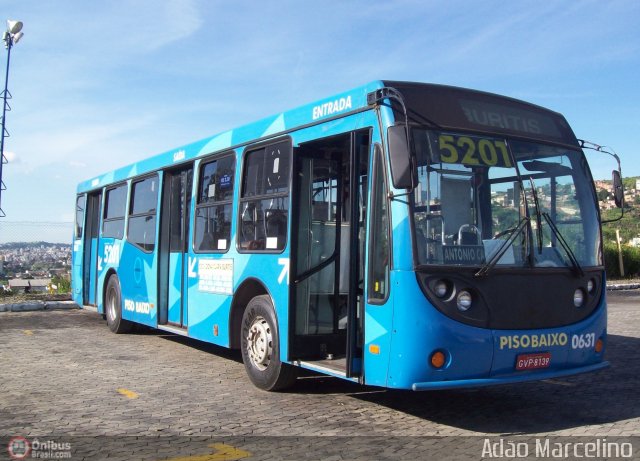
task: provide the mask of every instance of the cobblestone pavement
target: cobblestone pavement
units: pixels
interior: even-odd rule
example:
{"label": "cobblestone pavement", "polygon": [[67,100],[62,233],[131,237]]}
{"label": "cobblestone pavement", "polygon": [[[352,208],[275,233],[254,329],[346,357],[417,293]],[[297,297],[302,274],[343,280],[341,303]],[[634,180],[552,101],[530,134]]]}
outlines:
{"label": "cobblestone pavement", "polygon": [[24,439],[8,440],[15,436],[26,437],[35,455],[35,438],[40,447],[64,451],[68,442],[73,459],[185,459],[198,454],[194,459],[421,459],[427,453],[437,459],[481,459],[487,438],[494,442],[525,441],[530,444],[529,457],[534,454],[535,439],[598,442],[629,441],[637,457],[640,443],[640,291],[626,291],[609,293],[609,335],[607,357],[612,367],[598,373],[532,383],[466,390],[417,393],[366,387],[328,377],[304,376],[288,393],[267,393],[254,388],[247,379],[239,352],[151,330],[129,335],[112,335],[99,314],[79,310],[0,313],[0,460],[9,442],[19,450]]}

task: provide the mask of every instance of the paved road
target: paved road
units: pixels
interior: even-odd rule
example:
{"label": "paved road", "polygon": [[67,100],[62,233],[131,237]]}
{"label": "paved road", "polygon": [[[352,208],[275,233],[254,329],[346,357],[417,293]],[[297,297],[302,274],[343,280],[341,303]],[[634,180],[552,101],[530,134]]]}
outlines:
{"label": "paved road", "polygon": [[[267,393],[254,388],[246,377],[239,353],[195,341],[153,331],[129,335],[112,335],[99,315],[80,310],[0,313],[0,460],[11,437],[25,437],[32,445],[35,440],[58,455],[66,450],[76,459],[161,459],[200,455],[200,459],[420,459],[427,453],[440,459],[480,459],[488,443],[525,441],[532,456],[537,442],[544,444],[556,437],[565,445],[579,440],[601,444],[629,442],[636,454],[640,448],[640,291],[610,293],[608,359],[613,366],[599,373],[534,383],[467,390],[418,393],[367,388],[332,378],[315,376],[303,377],[289,393]],[[19,452],[23,439],[11,442]]]}

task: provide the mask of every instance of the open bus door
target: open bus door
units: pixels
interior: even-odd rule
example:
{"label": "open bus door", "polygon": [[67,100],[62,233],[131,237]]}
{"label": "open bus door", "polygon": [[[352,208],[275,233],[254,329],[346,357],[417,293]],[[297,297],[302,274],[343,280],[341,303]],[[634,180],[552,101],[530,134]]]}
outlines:
{"label": "open bus door", "polygon": [[362,371],[363,297],[364,238],[366,217],[369,131],[362,131],[306,143],[295,151],[294,184],[292,223],[292,280],[290,284],[290,303],[289,360],[312,362],[317,368],[325,368],[351,377],[360,376]]}
{"label": "open bus door", "polygon": [[161,212],[161,223],[159,255],[159,307],[158,324],[184,328],[188,326],[187,311],[188,242],[193,176],[193,166],[181,167],[182,168],[165,171]]}
{"label": "open bus door", "polygon": [[83,265],[83,305],[87,305],[96,306],[97,304],[99,243],[98,245],[102,199],[102,191],[87,194],[86,213],[86,221],[83,246],[84,250]]}

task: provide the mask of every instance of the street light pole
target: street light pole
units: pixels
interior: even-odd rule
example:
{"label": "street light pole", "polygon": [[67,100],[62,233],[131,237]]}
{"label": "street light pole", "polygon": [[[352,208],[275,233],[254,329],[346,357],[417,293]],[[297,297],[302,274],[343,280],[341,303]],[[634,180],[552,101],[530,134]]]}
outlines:
{"label": "street light pole", "polygon": [[6,216],[1,207],[1,203],[2,191],[6,189],[2,177],[3,165],[8,162],[4,154],[4,146],[5,138],[9,136],[6,127],[6,115],[7,109],[11,110],[7,101],[11,96],[8,90],[8,83],[10,62],[11,50],[16,43],[22,38],[23,34],[21,30],[24,24],[20,21],[7,20],[7,29],[2,36],[7,50],[7,60],[5,78],[5,86],[2,95],[3,99],[2,116],[1,122],[2,126],[2,131],[0,137],[0,217]]}

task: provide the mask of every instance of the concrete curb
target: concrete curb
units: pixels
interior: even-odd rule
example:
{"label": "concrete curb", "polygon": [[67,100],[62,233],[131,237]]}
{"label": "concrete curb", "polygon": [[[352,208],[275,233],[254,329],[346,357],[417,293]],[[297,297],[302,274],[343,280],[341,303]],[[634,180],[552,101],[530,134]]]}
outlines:
{"label": "concrete curb", "polygon": [[631,290],[640,289],[640,283],[631,283],[623,284],[625,283],[616,284],[618,283],[615,283],[611,284],[607,284],[606,290],[610,291],[621,290]]}
{"label": "concrete curb", "polygon": [[60,310],[79,309],[79,307],[74,301],[28,301],[26,302],[0,305],[0,312],[24,312],[46,310]]}

